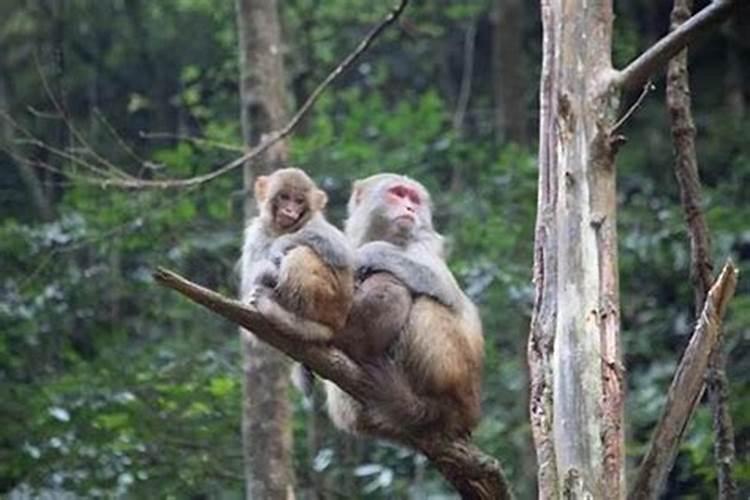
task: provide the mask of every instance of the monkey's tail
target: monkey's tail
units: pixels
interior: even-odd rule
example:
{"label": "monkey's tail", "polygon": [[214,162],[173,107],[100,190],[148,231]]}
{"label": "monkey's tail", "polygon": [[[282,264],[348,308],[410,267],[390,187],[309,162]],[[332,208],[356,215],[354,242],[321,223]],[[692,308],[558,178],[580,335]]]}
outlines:
{"label": "monkey's tail", "polygon": [[292,369],[291,377],[292,383],[295,387],[304,397],[304,403],[306,407],[312,406],[312,398],[315,386],[316,377],[313,371],[307,366],[299,363],[295,363]]}

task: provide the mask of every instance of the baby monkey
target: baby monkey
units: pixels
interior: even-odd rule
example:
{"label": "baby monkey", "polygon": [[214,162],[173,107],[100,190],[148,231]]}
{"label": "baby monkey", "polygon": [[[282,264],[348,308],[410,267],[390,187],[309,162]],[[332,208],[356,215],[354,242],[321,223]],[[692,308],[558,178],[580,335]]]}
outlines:
{"label": "baby monkey", "polygon": [[327,195],[319,189],[305,172],[296,168],[284,168],[266,176],[259,176],[253,186],[259,214],[246,228],[241,261],[241,298],[253,305],[270,320],[282,328],[290,328],[303,333],[305,340],[327,342],[344,326],[351,307],[353,294],[353,251],[343,234],[326,220],[322,212],[327,202]]}

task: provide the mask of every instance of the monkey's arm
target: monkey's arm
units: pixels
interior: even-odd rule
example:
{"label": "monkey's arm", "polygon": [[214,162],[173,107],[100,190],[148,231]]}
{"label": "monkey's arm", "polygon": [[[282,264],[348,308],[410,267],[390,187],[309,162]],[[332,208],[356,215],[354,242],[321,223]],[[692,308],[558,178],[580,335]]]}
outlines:
{"label": "monkey's arm", "polygon": [[309,247],[327,264],[335,268],[351,268],[353,264],[353,251],[341,232],[333,226],[323,220],[312,220],[305,227],[294,233],[284,235],[277,238],[271,248],[272,259],[279,259],[294,247],[305,245]]}
{"label": "monkey's arm", "polygon": [[250,287],[260,285],[272,288],[277,285],[279,277],[279,266],[270,260],[268,258],[252,263],[247,280]]}
{"label": "monkey's arm", "polygon": [[240,280],[240,297],[247,298],[253,287],[259,284],[264,284],[268,286],[274,286],[278,278],[278,266],[273,264],[267,257],[268,251],[267,245],[269,238],[263,231],[260,223],[255,219],[245,230],[242,252],[239,264]]}
{"label": "monkey's arm", "polygon": [[289,311],[276,302],[272,297],[273,290],[269,288],[261,285],[253,288],[249,295],[248,300],[249,305],[254,306],[264,317],[267,320],[277,328],[283,331],[291,331],[298,332],[303,340],[315,342],[328,342],[333,338],[334,332],[331,328],[315,321],[308,320]]}
{"label": "monkey's arm", "polygon": [[427,255],[417,255],[388,242],[382,241],[373,241],[365,244],[356,251],[355,258],[355,269],[358,274],[381,271],[390,272],[406,285],[414,294],[429,296],[448,307],[454,309],[459,306],[463,298],[462,293],[452,278],[448,269],[435,259]]}

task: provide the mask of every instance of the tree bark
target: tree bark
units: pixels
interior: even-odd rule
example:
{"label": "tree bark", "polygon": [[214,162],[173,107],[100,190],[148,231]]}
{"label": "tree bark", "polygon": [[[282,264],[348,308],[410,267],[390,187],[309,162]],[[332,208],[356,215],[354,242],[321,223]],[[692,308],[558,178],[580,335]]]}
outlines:
{"label": "tree bark", "polygon": [[540,498],[622,498],[624,487],[623,397],[619,329],[614,153],[608,131],[614,122],[619,94],[612,85],[611,49],[612,2],[576,0],[553,2],[543,0],[542,5],[544,37],[541,93],[539,194],[535,248],[535,282],[537,294],[533,313],[529,352],[531,371],[531,414],[539,465]]}
{"label": "tree bark", "polygon": [[[260,341],[247,330],[242,330],[244,376],[243,395],[243,446],[245,461],[246,495],[248,499],[280,500],[294,498],[291,441],[290,407],[287,395],[289,368],[288,360],[274,349]],[[237,0],[237,12],[240,49],[240,79],[241,120],[244,143],[250,148],[262,140],[262,135],[281,128],[285,124],[287,112],[286,88],[282,56],[283,52],[277,2],[273,0]],[[244,209],[246,222],[255,215],[254,201],[251,195],[255,174],[275,169],[287,161],[287,147],[283,140],[272,145],[257,161],[246,163],[243,169],[244,186],[246,193]]]}
{"label": "tree bark", "polygon": [[622,90],[638,88],[697,35],[728,16],[735,0],[717,0],[654,45],[621,71],[613,70],[610,59],[613,12],[611,0],[542,0],[543,34],[543,57],[540,98],[539,194],[535,235],[534,276],[536,295],[533,309],[528,352],[531,376],[530,401],[531,421],[539,467],[539,498],[621,498],[625,497],[623,413],[624,385],[621,361],[616,226],[615,155],[624,138],[614,134],[622,122],[615,119]]}
{"label": "tree bark", "polygon": [[[688,64],[688,52],[686,48],[669,62],[667,77],[667,104],[671,122],[675,161],[675,173],[679,187],[683,212],[687,225],[690,242],[691,265],[690,269],[694,292],[694,305],[696,317],[700,316],[711,285],[713,270],[711,254],[710,233],[702,209],[701,186],[695,144],[695,127],[692,116]],[[719,328],[716,343],[712,352],[706,379],[709,400],[712,410],[715,435],[714,453],[717,470],[719,498],[726,500],[737,498],[737,486],[731,475],[735,459],[733,422],[728,407],[728,383],[726,377],[726,365],[723,336]],[[671,18],[671,29],[676,29],[691,16],[693,0],[675,0]]]}

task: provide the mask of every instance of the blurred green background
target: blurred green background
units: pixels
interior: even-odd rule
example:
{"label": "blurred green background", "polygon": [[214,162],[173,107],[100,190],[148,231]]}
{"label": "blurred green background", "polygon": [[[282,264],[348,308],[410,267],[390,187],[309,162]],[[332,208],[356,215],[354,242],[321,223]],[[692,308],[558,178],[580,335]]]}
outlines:
{"label": "blurred green background", "polygon": [[[86,174],[85,166],[39,145],[38,139],[70,156],[96,154],[133,174],[152,178],[185,177],[205,173],[239,155],[235,150],[176,139],[178,135],[201,137],[220,144],[240,145],[236,16],[233,2],[209,0],[144,1],[140,0],[4,0],[0,6],[0,107],[13,119],[1,121],[0,158],[0,492],[90,497],[242,499],[240,347],[236,327],[154,284],[149,273],[162,264],[224,293],[234,295],[242,224],[242,178],[239,170],[195,189],[160,191],[102,189],[23,162],[28,159],[68,172]],[[483,0],[469,4],[458,1],[415,2],[350,71],[327,91],[291,139],[292,163],[309,171],[330,195],[329,217],[340,225],[351,180],[381,171],[404,172],[422,181],[434,193],[437,226],[449,239],[451,267],[481,310],[488,344],[482,422],[475,439],[488,452],[500,458],[521,499],[534,496],[535,462],[527,415],[526,342],[533,291],[530,283],[536,192],[536,136],[541,43],[540,18],[536,2]],[[664,402],[667,386],[693,326],[688,244],[672,167],[671,139],[662,78],[622,131],[629,138],[619,157],[620,263],[623,337],[627,375],[628,457],[631,468],[637,463]],[[745,496],[750,492],[750,293],[750,111],[750,47],[747,15],[706,36],[690,55],[699,162],[716,264],[731,256],[741,268],[741,283],[725,324],[738,461],[736,472]],[[301,499],[315,485],[329,498],[444,498],[453,493],[421,456],[396,446],[343,436],[289,392],[294,402],[295,469]],[[298,105],[392,4],[359,0],[288,0],[281,5],[291,109]],[[715,489],[710,412],[703,405],[691,424],[669,482],[667,498],[713,498]],[[660,37],[667,28],[671,2],[616,2],[614,61],[621,66]],[[43,82],[68,112],[74,133],[59,117]],[[310,425],[316,425],[318,447],[311,449]],[[84,151],[78,133],[92,148]],[[626,95],[625,107],[638,96]]]}

